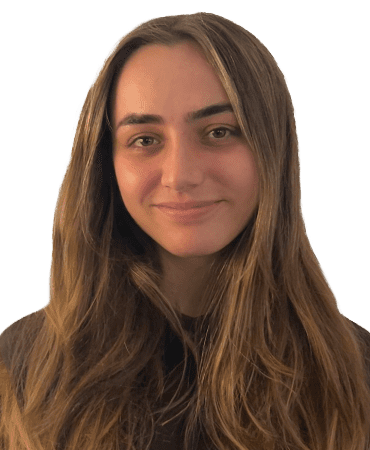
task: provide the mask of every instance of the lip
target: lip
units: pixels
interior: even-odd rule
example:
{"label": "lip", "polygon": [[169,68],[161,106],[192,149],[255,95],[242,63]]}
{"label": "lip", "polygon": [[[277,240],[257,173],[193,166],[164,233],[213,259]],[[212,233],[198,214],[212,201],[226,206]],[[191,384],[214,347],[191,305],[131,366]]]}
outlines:
{"label": "lip", "polygon": [[196,207],[185,209],[181,209],[163,206],[164,205],[155,205],[156,208],[168,218],[173,221],[178,222],[182,224],[187,224],[204,220],[208,219],[219,207],[221,200],[216,202],[208,203],[206,206]]}
{"label": "lip", "polygon": [[188,210],[196,208],[200,208],[212,205],[218,202],[220,202],[216,200],[211,200],[213,201],[183,202],[173,202],[161,203],[154,206],[174,209],[177,210],[182,210],[180,211]]}

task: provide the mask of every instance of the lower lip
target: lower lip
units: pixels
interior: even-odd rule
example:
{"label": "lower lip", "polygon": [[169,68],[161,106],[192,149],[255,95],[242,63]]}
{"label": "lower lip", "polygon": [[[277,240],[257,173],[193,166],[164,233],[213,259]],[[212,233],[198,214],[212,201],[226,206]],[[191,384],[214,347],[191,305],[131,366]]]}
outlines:
{"label": "lower lip", "polygon": [[215,211],[218,207],[221,202],[216,202],[211,205],[207,206],[189,209],[186,210],[176,209],[160,206],[156,206],[159,210],[175,221],[182,223],[186,223],[196,221],[200,219],[204,219],[209,213]]}

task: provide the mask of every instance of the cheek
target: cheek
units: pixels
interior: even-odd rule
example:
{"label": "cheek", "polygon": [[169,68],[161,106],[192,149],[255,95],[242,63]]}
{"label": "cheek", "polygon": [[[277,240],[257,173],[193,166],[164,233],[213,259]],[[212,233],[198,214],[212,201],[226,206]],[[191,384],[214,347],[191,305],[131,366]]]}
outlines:
{"label": "cheek", "polygon": [[119,159],[117,158],[114,162],[114,166],[119,188],[123,200],[126,205],[133,204],[144,199],[150,185],[150,171],[136,164],[135,165],[128,160]]}
{"label": "cheek", "polygon": [[114,159],[114,167],[116,175],[117,181],[122,197],[124,201],[131,198],[133,194],[137,188],[138,181],[139,179],[134,169],[130,163],[116,157]]}
{"label": "cheek", "polygon": [[232,190],[233,191],[240,196],[240,201],[244,201],[246,198],[253,199],[258,196],[258,175],[256,165],[253,156],[250,151],[243,150],[243,152],[234,154],[233,158],[223,162],[223,176],[227,179]]}
{"label": "cheek", "polygon": [[253,166],[247,166],[246,168],[246,172],[247,176],[244,176],[243,183],[243,189],[245,193],[245,194],[249,199],[257,201],[259,193],[259,186],[258,175],[255,167]]}

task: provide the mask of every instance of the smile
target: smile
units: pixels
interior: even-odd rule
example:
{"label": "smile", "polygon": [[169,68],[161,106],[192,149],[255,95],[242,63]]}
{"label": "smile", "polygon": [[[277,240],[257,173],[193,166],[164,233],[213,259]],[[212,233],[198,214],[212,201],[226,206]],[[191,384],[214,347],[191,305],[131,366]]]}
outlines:
{"label": "smile", "polygon": [[217,210],[221,203],[220,201],[212,204],[212,205],[201,207],[197,207],[189,209],[184,210],[180,209],[175,209],[167,207],[161,206],[155,206],[158,210],[169,218],[177,222],[184,223],[196,222],[208,218],[209,215]]}

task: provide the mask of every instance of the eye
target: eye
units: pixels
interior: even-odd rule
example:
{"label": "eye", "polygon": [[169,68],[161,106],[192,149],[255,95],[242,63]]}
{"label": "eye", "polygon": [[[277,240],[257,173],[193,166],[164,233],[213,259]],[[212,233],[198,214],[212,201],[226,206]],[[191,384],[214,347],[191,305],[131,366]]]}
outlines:
{"label": "eye", "polygon": [[207,136],[210,136],[212,141],[216,140],[217,141],[227,138],[231,136],[239,136],[241,132],[237,129],[231,129],[224,127],[217,127],[210,131]]}
{"label": "eye", "polygon": [[[156,139],[150,136],[140,136],[132,141],[130,145],[131,148],[131,146],[140,147],[149,147],[150,145],[154,145],[154,142],[152,141],[157,141],[158,144],[158,139]],[[139,142],[137,141],[142,141],[141,145],[137,143]]]}
{"label": "eye", "polygon": [[[212,130],[207,134],[210,134],[215,132],[219,132],[221,129],[223,133],[224,134],[220,136],[219,134],[214,135],[214,136],[220,138],[221,136],[221,138],[225,137],[225,132],[229,132],[231,135],[232,133],[234,131],[224,127],[219,127]],[[218,138],[217,140],[219,140]]]}
{"label": "eye", "polygon": [[[231,136],[239,136],[241,133],[239,129],[232,129],[224,127],[217,127],[206,134],[207,138],[214,142],[221,141],[230,137]],[[129,147],[134,147],[143,148],[150,147],[154,145],[158,145],[160,142],[159,140],[151,136],[142,135],[138,137],[132,141],[129,145]]]}

